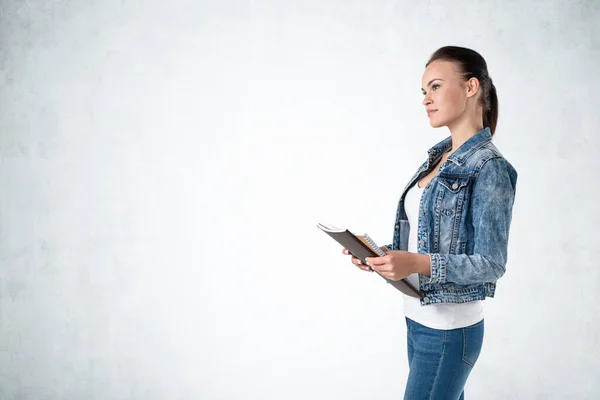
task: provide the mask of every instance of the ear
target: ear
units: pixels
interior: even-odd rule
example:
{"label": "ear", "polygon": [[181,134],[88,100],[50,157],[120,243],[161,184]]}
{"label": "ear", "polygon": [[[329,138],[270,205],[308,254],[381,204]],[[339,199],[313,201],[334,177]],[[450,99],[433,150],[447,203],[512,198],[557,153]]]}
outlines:
{"label": "ear", "polygon": [[477,78],[473,77],[466,82],[466,94],[467,98],[471,97],[476,95],[479,89],[480,85],[479,81]]}

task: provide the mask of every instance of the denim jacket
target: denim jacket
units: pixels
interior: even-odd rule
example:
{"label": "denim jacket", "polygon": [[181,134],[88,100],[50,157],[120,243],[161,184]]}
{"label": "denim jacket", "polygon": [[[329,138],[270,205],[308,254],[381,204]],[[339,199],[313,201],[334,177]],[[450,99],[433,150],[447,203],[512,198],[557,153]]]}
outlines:
{"label": "denim jacket", "polygon": [[[419,284],[424,296],[421,300],[422,305],[438,303],[461,303],[494,297],[497,280],[504,275],[507,261],[507,249],[512,213],[516,190],[517,172],[492,143],[490,130],[486,127],[470,138],[442,163],[437,174],[424,189],[419,206],[418,231],[418,254],[429,254],[431,265],[431,278],[419,273]],[[428,174],[452,145],[450,136],[428,150],[428,158],[411,179],[403,191],[398,204],[392,244],[387,246],[393,250],[407,250],[410,227],[404,205],[404,200],[407,190]]]}

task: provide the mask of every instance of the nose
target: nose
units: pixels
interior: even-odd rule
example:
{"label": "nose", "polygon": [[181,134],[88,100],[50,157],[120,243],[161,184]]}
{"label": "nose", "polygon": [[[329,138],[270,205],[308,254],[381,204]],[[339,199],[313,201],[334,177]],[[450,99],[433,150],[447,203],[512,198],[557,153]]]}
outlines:
{"label": "nose", "polygon": [[432,102],[428,95],[426,95],[423,100],[422,104],[426,106],[432,103]]}

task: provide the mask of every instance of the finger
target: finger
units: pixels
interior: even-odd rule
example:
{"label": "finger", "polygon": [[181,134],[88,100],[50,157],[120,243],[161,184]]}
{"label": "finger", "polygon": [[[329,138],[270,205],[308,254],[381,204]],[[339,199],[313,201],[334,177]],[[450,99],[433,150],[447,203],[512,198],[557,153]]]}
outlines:
{"label": "finger", "polygon": [[361,269],[368,272],[372,272],[374,271],[370,266],[363,264],[359,265],[358,267]]}
{"label": "finger", "polygon": [[361,265],[365,265],[361,260],[353,256],[352,259],[352,263],[358,266]]}
{"label": "finger", "polygon": [[386,255],[385,257],[367,257],[366,260],[368,264],[368,265],[378,267],[376,266],[381,266],[385,264],[390,260],[388,259]]}
{"label": "finger", "polygon": [[352,263],[359,268],[365,271],[373,271],[371,267],[365,264],[359,259],[355,257],[352,257]]}
{"label": "finger", "polygon": [[342,250],[343,254],[347,254],[346,255],[350,254],[347,249],[343,248],[345,249]]}
{"label": "finger", "polygon": [[382,263],[376,264],[371,262],[370,261],[368,265],[374,270],[380,273],[388,273],[393,270],[391,264],[387,263],[380,264]]}

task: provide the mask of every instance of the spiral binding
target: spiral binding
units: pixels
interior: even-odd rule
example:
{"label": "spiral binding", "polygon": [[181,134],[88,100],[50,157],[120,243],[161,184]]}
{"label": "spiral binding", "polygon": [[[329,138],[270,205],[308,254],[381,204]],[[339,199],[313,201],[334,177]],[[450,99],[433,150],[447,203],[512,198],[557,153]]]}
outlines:
{"label": "spiral binding", "polygon": [[387,254],[382,250],[380,248],[369,235],[365,233],[364,237],[371,247],[378,255],[383,257],[384,256]]}

